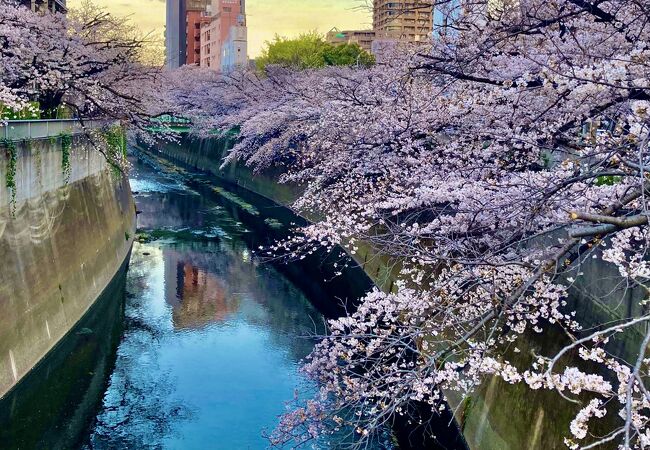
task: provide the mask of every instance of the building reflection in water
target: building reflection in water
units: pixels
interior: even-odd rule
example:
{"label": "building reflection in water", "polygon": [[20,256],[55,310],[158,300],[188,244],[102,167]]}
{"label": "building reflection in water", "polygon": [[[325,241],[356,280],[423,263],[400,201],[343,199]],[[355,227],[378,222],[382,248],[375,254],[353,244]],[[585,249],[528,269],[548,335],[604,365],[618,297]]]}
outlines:
{"label": "building reflection in water", "polygon": [[[274,427],[286,401],[298,387],[307,383],[297,371],[297,364],[313,349],[314,339],[308,337],[325,333],[322,317],[299,288],[270,264],[259,264],[250,251],[268,238],[266,228],[251,232],[253,223],[242,221],[237,212],[215,202],[209,195],[199,195],[170,186],[166,180],[157,181],[157,174],[151,174],[150,189],[138,197],[140,230],[165,237],[135,246],[129,277],[129,298],[126,306],[127,326],[121,342],[113,374],[89,439],[94,450],[121,448],[265,448],[267,443],[260,433]],[[296,276],[307,284],[318,282],[296,267]],[[266,226],[262,216],[258,223]]]}
{"label": "building reflection in water", "polygon": [[165,253],[165,266],[167,289],[167,301],[173,309],[172,318],[175,329],[198,329],[210,324],[223,322],[236,313],[241,305],[237,296],[230,295],[226,290],[224,280],[220,278],[214,273],[200,267],[191,260],[191,254],[181,254],[170,248]]}

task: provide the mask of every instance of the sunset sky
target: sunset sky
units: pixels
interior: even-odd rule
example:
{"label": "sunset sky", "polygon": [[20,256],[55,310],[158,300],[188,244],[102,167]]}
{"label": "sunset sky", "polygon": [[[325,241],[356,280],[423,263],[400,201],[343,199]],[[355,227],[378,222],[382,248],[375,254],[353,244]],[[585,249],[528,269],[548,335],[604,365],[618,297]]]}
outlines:
{"label": "sunset sky", "polygon": [[[362,11],[357,8],[362,2],[354,0],[247,0],[248,37],[249,41],[249,56],[253,58],[259,55],[264,41],[272,39],[275,34],[286,36],[294,36],[304,31],[317,30],[324,33],[335,27],[343,29],[371,28],[371,20],[367,11]],[[106,7],[110,12],[119,15],[131,15],[143,31],[157,31],[161,36],[164,31],[165,21],[165,0],[93,0],[95,4]],[[81,3],[82,0],[68,0],[68,6],[72,8]]]}

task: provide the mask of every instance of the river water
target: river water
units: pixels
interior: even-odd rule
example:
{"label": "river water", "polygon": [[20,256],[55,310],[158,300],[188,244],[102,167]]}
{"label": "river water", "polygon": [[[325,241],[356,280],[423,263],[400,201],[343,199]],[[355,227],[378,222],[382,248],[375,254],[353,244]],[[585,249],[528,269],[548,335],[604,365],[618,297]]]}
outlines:
{"label": "river water", "polygon": [[[371,286],[361,269],[349,268],[336,278],[331,260],[345,261],[344,255],[315,255],[299,263],[280,265],[259,262],[252,251],[286,234],[291,222],[300,220],[275,204],[199,175],[189,177],[180,172],[167,170],[152,160],[134,158],[130,176],[138,210],[139,241],[134,244],[129,266],[120,273],[94,309],[55,352],[0,404],[0,448],[87,449],[261,449],[269,447],[264,434],[273,429],[296,389],[307,391],[312,389],[298,371],[299,361],[309,353],[315,342],[312,335],[324,332],[324,316],[337,314],[337,304],[359,296]],[[315,448],[337,448],[338,442],[314,443]]]}
{"label": "river water", "polygon": [[155,234],[161,239],[148,243],[135,243],[127,281],[126,329],[118,350],[116,365],[90,438],[90,448],[137,448],[145,445],[166,448],[265,448],[262,432],[273,428],[284,404],[303,383],[297,372],[298,361],[307,355],[313,343],[306,336],[323,331],[321,316],[299,289],[269,264],[257,264],[241,235],[252,233],[220,203],[179,183],[156,174],[146,165],[136,163],[131,182],[141,214],[138,219],[139,228]]}

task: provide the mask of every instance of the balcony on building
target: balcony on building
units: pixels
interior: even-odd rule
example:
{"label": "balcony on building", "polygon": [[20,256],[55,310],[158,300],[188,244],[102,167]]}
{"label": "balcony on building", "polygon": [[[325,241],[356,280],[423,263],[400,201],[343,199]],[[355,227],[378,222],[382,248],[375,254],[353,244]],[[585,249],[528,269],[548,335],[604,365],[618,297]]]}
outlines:
{"label": "balcony on building", "polygon": [[53,13],[66,13],[67,11],[66,0],[21,0],[21,3],[30,8],[35,12],[44,12],[49,11]]}

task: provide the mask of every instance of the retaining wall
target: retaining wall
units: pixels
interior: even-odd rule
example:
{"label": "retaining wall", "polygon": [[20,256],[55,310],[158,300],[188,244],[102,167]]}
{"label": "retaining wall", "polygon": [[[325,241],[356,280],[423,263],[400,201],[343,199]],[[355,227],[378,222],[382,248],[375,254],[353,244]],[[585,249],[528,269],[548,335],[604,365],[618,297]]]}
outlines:
{"label": "retaining wall", "polygon": [[80,320],[116,275],[129,254],[135,233],[135,207],[127,178],[111,170],[101,154],[83,137],[73,137],[68,164],[64,164],[63,141],[52,137],[47,139],[16,141],[15,202],[7,185],[10,177],[10,151],[0,143],[0,259],[2,266],[0,273],[0,398],[13,388]]}

